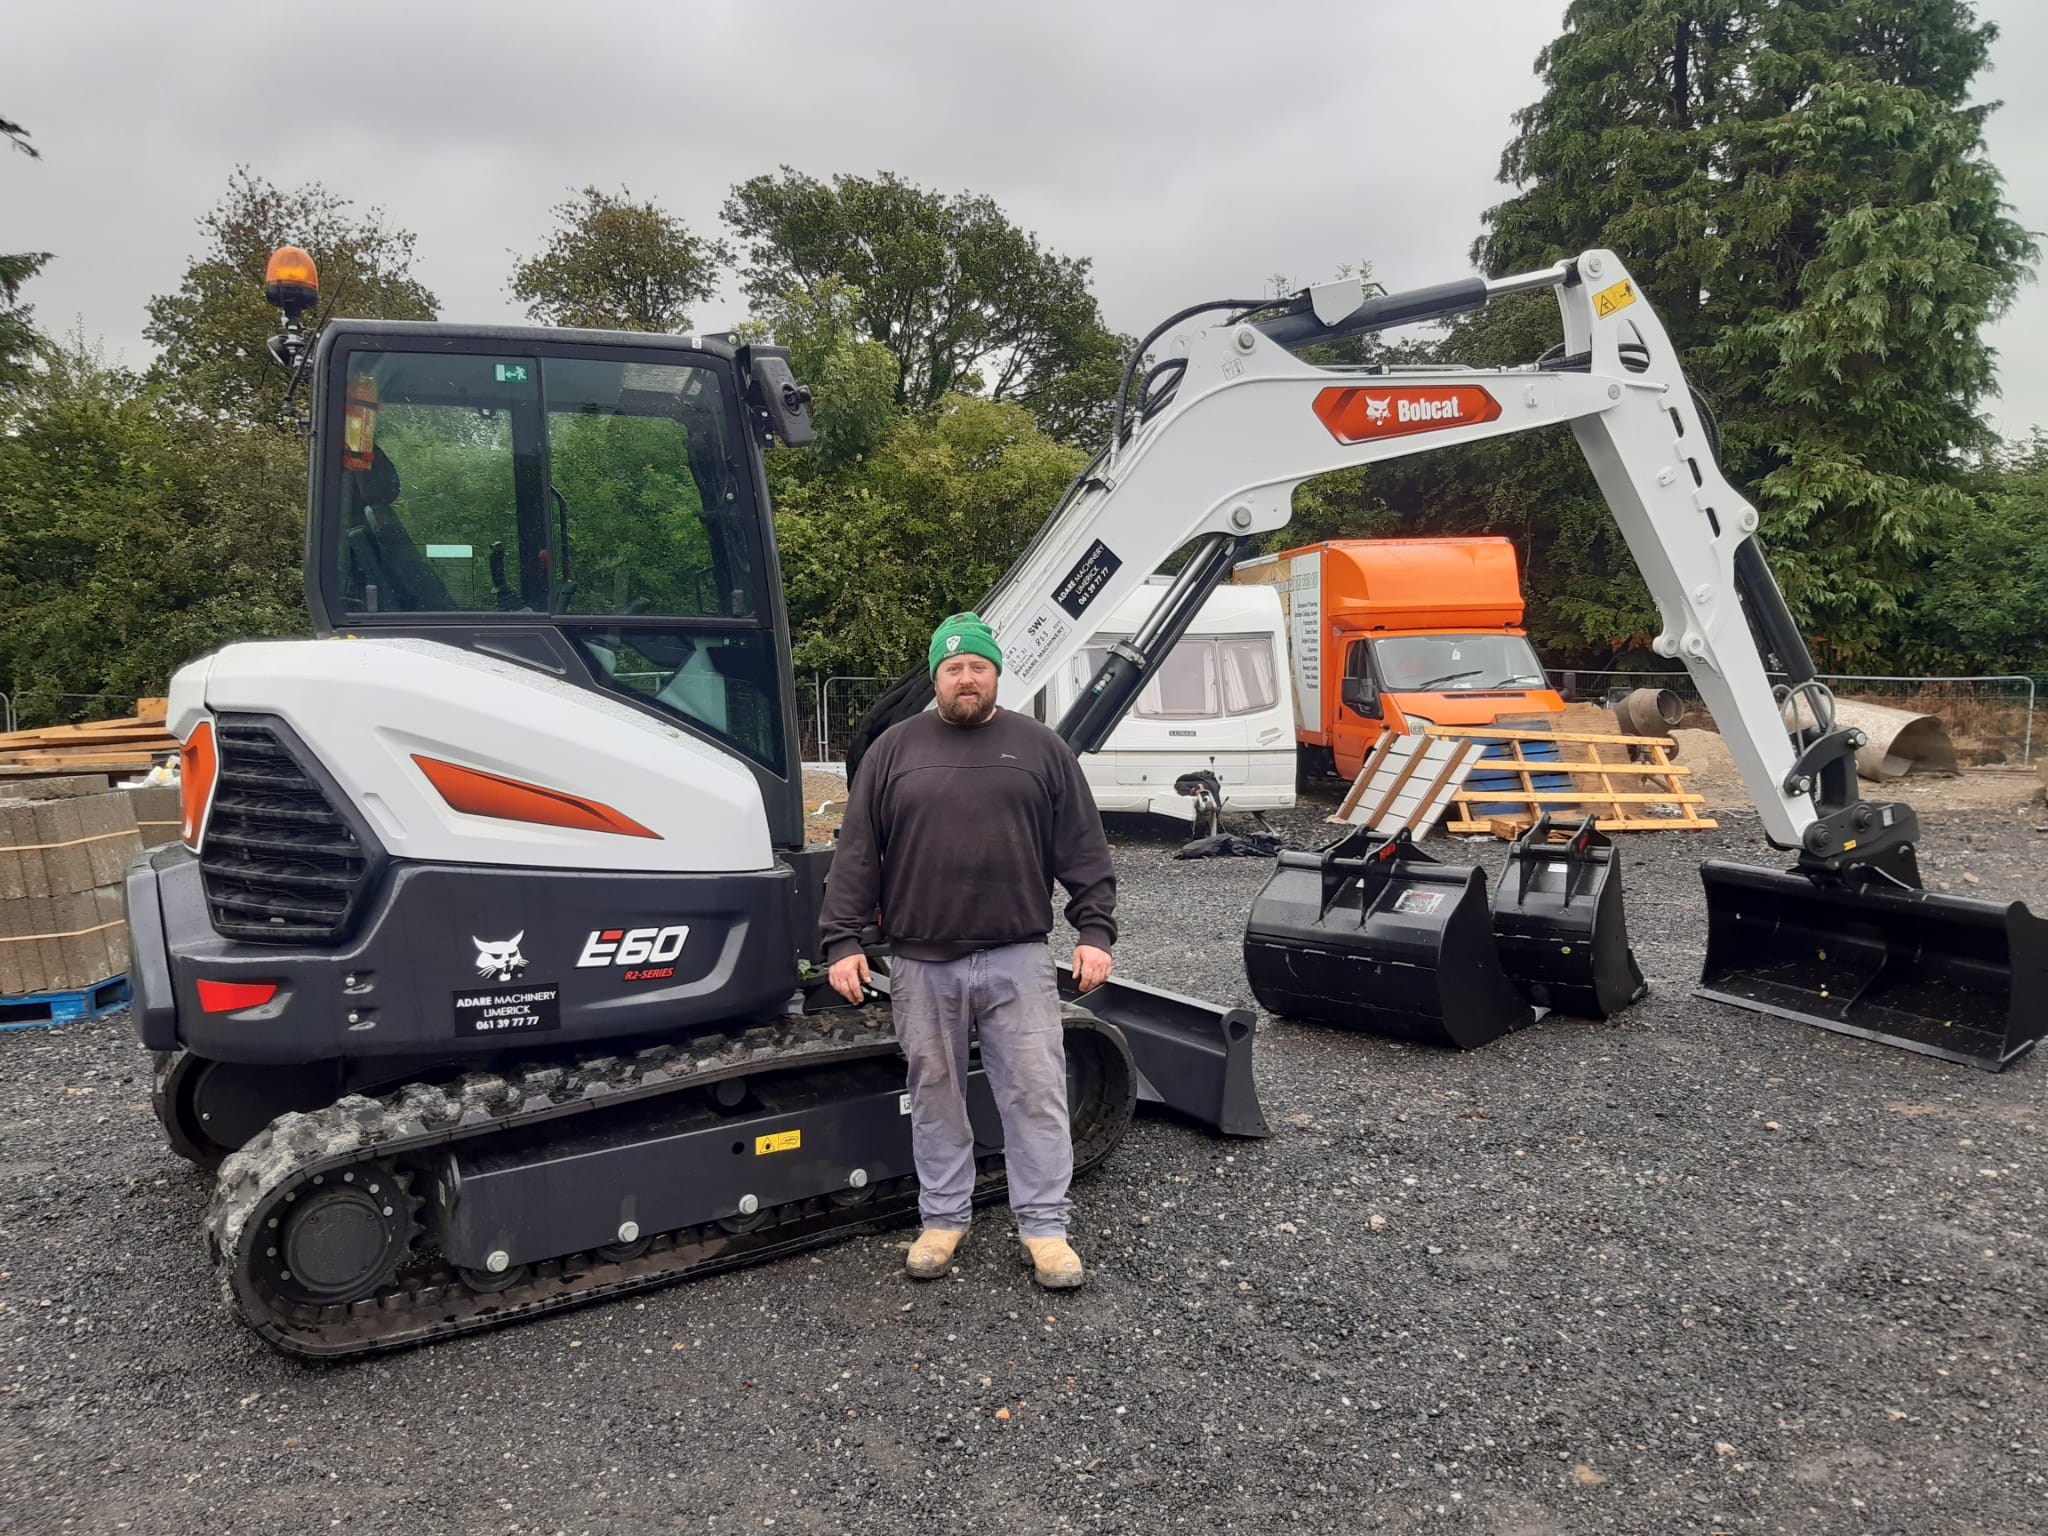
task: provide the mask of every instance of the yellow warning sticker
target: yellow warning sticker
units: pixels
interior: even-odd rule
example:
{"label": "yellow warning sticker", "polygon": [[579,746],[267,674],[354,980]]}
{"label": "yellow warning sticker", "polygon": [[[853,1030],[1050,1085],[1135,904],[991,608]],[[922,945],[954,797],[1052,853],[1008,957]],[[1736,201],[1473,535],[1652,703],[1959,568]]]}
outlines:
{"label": "yellow warning sticker", "polygon": [[1608,317],[1634,302],[1636,298],[1631,281],[1623,280],[1597,293],[1594,297],[1596,312],[1602,318]]}
{"label": "yellow warning sticker", "polygon": [[801,1130],[797,1129],[756,1137],[756,1156],[799,1149],[801,1144]]}

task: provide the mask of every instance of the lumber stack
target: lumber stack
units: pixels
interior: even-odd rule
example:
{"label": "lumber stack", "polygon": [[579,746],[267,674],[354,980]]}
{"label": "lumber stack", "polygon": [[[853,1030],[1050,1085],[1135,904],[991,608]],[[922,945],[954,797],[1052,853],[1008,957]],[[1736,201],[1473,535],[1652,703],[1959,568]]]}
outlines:
{"label": "lumber stack", "polygon": [[140,699],[136,714],[119,718],[0,734],[0,777],[15,778],[84,773],[123,773],[146,770],[167,753],[176,753],[179,743],[165,728],[166,699]]}

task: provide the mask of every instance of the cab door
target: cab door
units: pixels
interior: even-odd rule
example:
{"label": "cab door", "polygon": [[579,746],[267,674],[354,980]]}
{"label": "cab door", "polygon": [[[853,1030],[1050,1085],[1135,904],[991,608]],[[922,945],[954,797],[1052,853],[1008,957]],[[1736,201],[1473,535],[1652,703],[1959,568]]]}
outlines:
{"label": "cab door", "polygon": [[1333,753],[1338,774],[1347,780],[1356,776],[1374,744],[1386,728],[1385,711],[1379,680],[1374,667],[1371,643],[1366,637],[1339,637],[1344,641],[1340,694],[1332,735]]}

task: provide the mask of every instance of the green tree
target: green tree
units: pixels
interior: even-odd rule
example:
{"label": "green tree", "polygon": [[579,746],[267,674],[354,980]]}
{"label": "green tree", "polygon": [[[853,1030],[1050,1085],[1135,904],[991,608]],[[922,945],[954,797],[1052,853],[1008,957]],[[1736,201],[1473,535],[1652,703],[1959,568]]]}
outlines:
{"label": "green tree", "polygon": [[19,301],[21,287],[47,263],[51,253],[18,253],[0,256],[0,403],[19,390],[29,377],[34,361],[43,349],[44,340],[31,321],[32,307]]}
{"label": "green tree", "polygon": [[1900,655],[1904,666],[1936,673],[2022,673],[2048,678],[2048,434],[2037,428],[2026,445],[1991,457],[1965,515],[1944,526],[1929,541],[1927,579],[1911,600]]}
{"label": "green tree", "polygon": [[636,201],[624,186],[616,196],[587,186],[575,198],[552,209],[557,224],[543,252],[515,263],[508,286],[536,322],[547,325],[671,333],[689,330],[690,306],[710,298],[716,290],[718,270],[733,259],[723,243],[694,234],[683,220],[664,211],[655,200]]}
{"label": "green tree", "polygon": [[[1994,375],[1980,329],[2007,307],[2037,250],[2008,213],[1980,135],[1991,105],[1967,100],[1996,32],[1958,0],[1572,0],[1562,34],[1539,55],[1545,94],[1519,114],[1500,179],[1523,190],[1490,210],[1474,258],[1492,274],[1538,266],[1588,247],[1613,247],[1630,263],[1724,427],[1724,465],[1758,502],[1764,539],[1789,598],[1827,661],[1869,660],[1894,631],[1926,537],[1967,508],[1964,452],[1989,442],[1977,408]],[[1586,645],[1614,644],[1626,635],[1588,630]]]}
{"label": "green tree", "polygon": [[814,293],[836,278],[858,292],[856,313],[863,331],[897,358],[899,403],[914,411],[927,409],[949,393],[977,393],[1026,406],[1048,430],[1066,439],[1088,439],[1102,433],[1124,348],[1104,326],[1088,284],[1089,262],[1048,252],[987,196],[963,192],[949,197],[885,173],[873,178],[839,175],[828,184],[784,166],[777,176],[759,176],[733,187],[723,215],[745,243],[744,289],[758,309],[778,303],[791,291]]}
{"label": "green tree", "polygon": [[927,410],[906,415],[873,455],[832,473],[778,486],[777,529],[798,669],[897,674],[922,658],[931,627],[942,617],[978,601],[1036,530],[1085,455],[1048,437],[1019,405],[955,394]]}
{"label": "green tree", "polygon": [[[20,303],[21,287],[50,260],[49,252],[26,252],[0,255],[0,402],[19,387],[44,342],[31,322],[31,307]],[[28,141],[28,130],[0,117],[0,136],[31,158],[39,158],[39,153]]]}
{"label": "green tree", "polygon": [[59,694],[161,695],[174,668],[234,637],[302,633],[308,628],[299,575],[305,455],[295,436],[269,427],[200,415],[138,376],[109,367],[81,344],[55,348],[21,397],[8,432],[0,434],[0,634],[0,669],[25,720],[34,722],[107,712],[105,703],[63,701]]}
{"label": "green tree", "polygon": [[416,236],[388,225],[379,209],[354,215],[351,204],[314,181],[287,192],[241,166],[231,175],[226,196],[198,220],[204,247],[190,262],[177,292],[149,299],[144,336],[162,349],[153,375],[197,407],[245,422],[276,423],[283,415],[287,376],[268,356],[265,339],[279,328],[278,315],[263,298],[263,275],[270,252],[283,243],[304,247],[320,268],[322,313],[368,318],[433,319],[436,297],[411,275]]}

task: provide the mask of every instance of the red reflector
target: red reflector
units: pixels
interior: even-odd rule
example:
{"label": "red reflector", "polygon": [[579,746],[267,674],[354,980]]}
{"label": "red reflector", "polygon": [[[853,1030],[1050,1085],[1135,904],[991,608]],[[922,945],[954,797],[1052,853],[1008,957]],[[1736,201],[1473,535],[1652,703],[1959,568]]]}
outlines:
{"label": "red reflector", "polygon": [[237,983],[201,979],[196,983],[202,1010],[208,1013],[233,1011],[259,1006],[273,1000],[280,985],[274,982]]}

